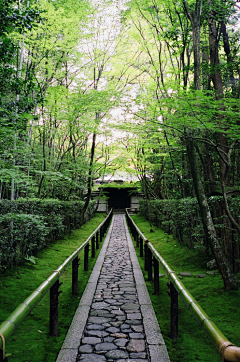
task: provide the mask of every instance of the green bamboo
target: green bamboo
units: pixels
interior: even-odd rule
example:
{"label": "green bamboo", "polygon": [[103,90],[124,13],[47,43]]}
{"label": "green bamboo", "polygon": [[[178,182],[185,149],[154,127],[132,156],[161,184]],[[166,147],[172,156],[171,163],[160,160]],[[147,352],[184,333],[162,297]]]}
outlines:
{"label": "green bamboo", "polygon": [[231,344],[222,332],[209,317],[205,311],[202,308],[199,303],[195,300],[191,294],[185,287],[174,271],[170,268],[166,262],[156,250],[153,246],[146,238],[136,225],[129,215],[127,210],[126,212],[128,217],[132,222],[139,235],[141,236],[151,250],[154,256],[158,261],[161,265],[164,271],[167,275],[169,279],[174,285],[179,295],[200,325],[205,332],[208,336],[221,355],[223,359],[231,362],[235,362],[240,361],[240,348]]}

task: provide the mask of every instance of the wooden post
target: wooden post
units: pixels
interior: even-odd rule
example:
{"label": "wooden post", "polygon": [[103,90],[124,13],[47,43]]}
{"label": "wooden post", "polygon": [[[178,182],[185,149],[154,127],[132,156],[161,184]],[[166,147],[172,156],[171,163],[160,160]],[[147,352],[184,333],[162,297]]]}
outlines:
{"label": "wooden post", "polygon": [[50,336],[58,336],[58,314],[59,288],[60,285],[59,280],[57,280],[50,289]]}
{"label": "wooden post", "polygon": [[92,258],[96,257],[95,256],[95,234],[91,239],[92,252],[91,253]]}
{"label": "wooden post", "polygon": [[178,338],[178,293],[172,282],[170,282],[170,288],[171,306],[171,328],[170,337],[175,340]]}
{"label": "wooden post", "polygon": [[146,243],[144,245],[144,252],[145,258],[144,262],[145,260],[144,264],[144,268],[146,272],[148,269],[148,247]]}
{"label": "wooden post", "polygon": [[79,262],[79,258],[77,257],[73,260],[72,265],[72,294],[77,295],[78,293],[78,272]]}
{"label": "wooden post", "polygon": [[8,358],[4,356],[4,353],[2,349],[0,349],[0,362],[8,362]]}
{"label": "wooden post", "polygon": [[103,227],[101,227],[100,230],[100,242],[102,242],[103,238]]}
{"label": "wooden post", "polygon": [[88,271],[88,265],[89,249],[89,244],[87,244],[84,249],[84,271]]}
{"label": "wooden post", "polygon": [[96,249],[99,249],[99,233],[97,230],[96,237]]}
{"label": "wooden post", "polygon": [[137,232],[136,239],[136,246],[138,249],[139,245],[139,236]]}
{"label": "wooden post", "polygon": [[158,260],[154,257],[153,261],[154,271],[154,294],[157,295],[159,294],[159,264]]}
{"label": "wooden post", "polygon": [[143,240],[141,236],[140,239],[140,257],[143,257]]}
{"label": "wooden post", "polygon": [[152,281],[152,263],[153,265],[152,261],[153,257],[152,259],[152,252],[150,248],[148,248],[147,255],[148,261],[147,261],[148,277],[148,281]]}

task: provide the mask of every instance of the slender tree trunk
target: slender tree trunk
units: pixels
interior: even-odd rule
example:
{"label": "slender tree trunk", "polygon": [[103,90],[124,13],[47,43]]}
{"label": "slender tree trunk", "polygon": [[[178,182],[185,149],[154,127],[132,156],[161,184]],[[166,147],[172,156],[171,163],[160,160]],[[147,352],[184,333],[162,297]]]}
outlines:
{"label": "slender tree trunk", "polygon": [[45,144],[46,140],[44,139],[46,138],[45,131],[45,124],[43,127],[43,143],[42,147],[43,157],[43,172],[44,172],[41,176],[41,178],[39,184],[38,190],[37,197],[40,197],[41,191],[41,190],[43,183],[45,175],[46,167],[46,161]]}
{"label": "slender tree trunk", "polygon": [[[89,170],[88,174],[87,187],[87,193],[84,206],[81,213],[81,220],[83,223],[85,213],[89,205],[91,198],[92,189],[93,173],[93,165],[95,152],[96,144],[96,134],[94,131],[92,139],[92,143],[90,157]],[[100,114],[96,113],[96,121],[98,125],[99,119],[99,115]]]}
{"label": "slender tree trunk", "polygon": [[190,21],[191,21],[192,29],[193,50],[194,52],[194,86],[196,90],[200,90],[201,86],[201,60],[200,41],[200,36],[201,22],[200,22],[202,7],[202,0],[196,0],[195,8],[194,12],[190,13],[188,6],[188,4],[186,0],[183,1],[185,9],[185,10]]}
{"label": "slender tree trunk", "polygon": [[223,279],[224,285],[225,290],[235,289],[239,288],[236,276],[234,275],[230,265],[223,251],[222,246],[219,241],[217,237],[215,228],[210,210],[206,196],[204,191],[199,169],[198,162],[193,140],[191,137],[187,137],[186,140],[187,152],[191,170],[194,185],[203,223],[204,230],[210,247],[215,258],[216,262],[218,266]]}

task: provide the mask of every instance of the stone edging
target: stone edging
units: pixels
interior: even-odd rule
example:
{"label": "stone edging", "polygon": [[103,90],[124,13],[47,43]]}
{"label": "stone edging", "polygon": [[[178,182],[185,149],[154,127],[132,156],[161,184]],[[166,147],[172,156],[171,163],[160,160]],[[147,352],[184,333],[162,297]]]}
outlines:
{"label": "stone edging", "polygon": [[90,308],[96,288],[97,283],[100,273],[104,259],[106,250],[109,242],[112,230],[113,222],[112,222],[103,244],[100,252],[90,277],[87,285],[82,296],[78,307],[76,311],[69,329],[66,336],[63,344],[57,358],[56,362],[75,362],[78,354],[78,349],[80,344],[80,340],[84,331],[88,317]]}
{"label": "stone edging", "polygon": [[134,246],[125,221],[126,229],[126,235],[128,243],[133,269],[136,285],[139,301],[143,318],[143,322],[146,336],[146,340],[148,345],[151,362],[170,362],[170,360],[165,343],[162,336],[161,332],[151,301],[143,276],[136,254]]}

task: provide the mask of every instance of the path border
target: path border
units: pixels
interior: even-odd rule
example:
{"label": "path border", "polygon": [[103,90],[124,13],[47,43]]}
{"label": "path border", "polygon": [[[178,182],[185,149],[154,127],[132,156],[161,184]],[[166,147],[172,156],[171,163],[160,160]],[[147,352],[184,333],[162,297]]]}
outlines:
{"label": "path border", "polygon": [[83,293],[78,307],[75,313],[69,329],[65,338],[62,346],[58,355],[56,362],[76,362],[77,357],[81,339],[84,331],[89,314],[90,309],[96,288],[97,283],[105,256],[106,250],[108,246],[112,231],[114,216],[113,216],[111,224],[102,246],[96,262],[93,269],[89,279],[86,287]]}
{"label": "path border", "polygon": [[126,235],[128,243],[131,261],[132,261],[133,270],[139,301],[140,306],[143,318],[143,323],[145,331],[146,339],[149,351],[150,357],[150,362],[170,362],[170,360],[166,346],[163,337],[161,333],[160,327],[155,314],[149,294],[146,285],[140,266],[138,260],[134,246],[130,235],[126,221],[124,217],[124,221],[126,229]]}
{"label": "path border", "polygon": [[[151,301],[144,279],[127,225],[125,216],[124,218],[124,222],[129,251],[132,264],[138,297],[143,319],[143,323],[151,362],[170,362],[169,356],[161,332]],[[57,358],[56,362],[76,362],[76,360],[80,343],[86,324],[97,284],[100,274],[111,235],[113,226],[114,215],[111,224],[92,272],[87,285],[82,296],[78,307],[76,311],[69,329]]]}

